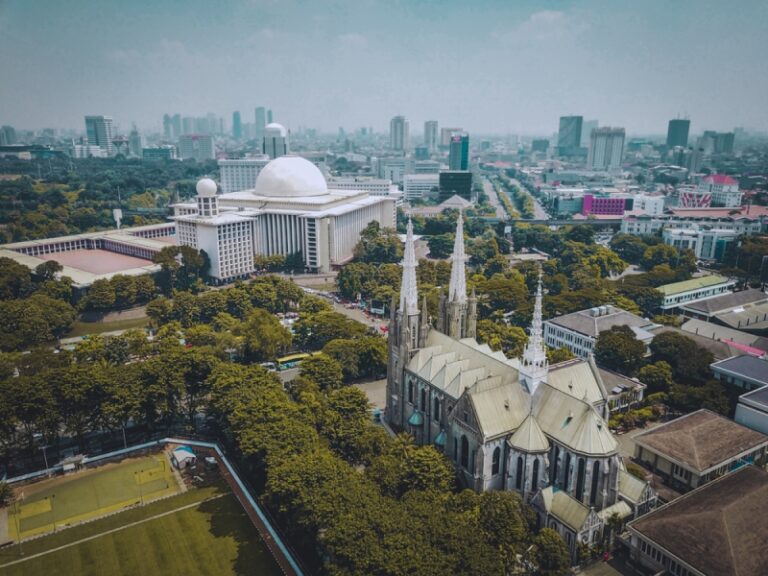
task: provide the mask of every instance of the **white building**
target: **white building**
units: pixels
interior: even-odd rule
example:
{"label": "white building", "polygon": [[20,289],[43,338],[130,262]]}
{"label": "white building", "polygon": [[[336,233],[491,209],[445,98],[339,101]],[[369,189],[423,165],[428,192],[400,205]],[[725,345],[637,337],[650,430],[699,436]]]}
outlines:
{"label": "white building", "polygon": [[595,344],[600,333],[609,330],[613,327],[621,325],[630,327],[638,340],[642,341],[647,347],[653,339],[653,334],[648,330],[657,326],[651,321],[610,305],[606,305],[553,318],[544,322],[544,338],[546,345],[552,348],[567,348],[576,355],[585,359],[594,353]]}
{"label": "white building", "polygon": [[319,169],[305,158],[285,156],[268,163],[260,172],[254,189],[217,195],[210,193],[215,182],[204,180],[199,183],[197,202],[173,205],[179,243],[205,250],[211,261],[210,275],[220,283],[248,275],[254,271],[254,255],[288,255],[301,253],[307,269],[326,273],[333,267],[351,260],[361,231],[372,221],[376,220],[384,227],[395,227],[395,198],[376,196],[360,190],[352,191],[330,189]]}
{"label": "white building", "polygon": [[283,156],[289,153],[289,137],[287,129],[283,125],[276,123],[269,123],[264,129],[264,133],[262,149],[262,153],[273,159]]}
{"label": "white building", "polygon": [[742,209],[738,214],[730,214],[728,209],[707,208],[699,209],[673,209],[672,214],[652,215],[628,216],[623,219],[621,225],[621,233],[645,236],[657,234],[663,229],[678,229],[697,230],[702,227],[708,227],[731,231],[739,235],[751,235],[761,233],[768,222],[768,211],[764,214],[759,207],[751,207],[752,214]]}
{"label": "white building", "polygon": [[328,179],[328,186],[335,190],[345,190],[358,191],[362,190],[370,194],[380,196],[387,196],[399,190],[390,180],[377,178],[363,177],[332,177]]}
{"label": "white building", "polygon": [[664,211],[665,199],[663,195],[658,195],[638,194],[633,197],[633,210],[637,211],[638,209],[648,215],[661,215]]}
{"label": "white building", "polygon": [[739,235],[734,231],[705,226],[697,229],[663,229],[662,236],[664,243],[673,246],[679,250],[690,249],[695,253],[697,260],[720,261],[724,256],[728,245],[738,239]]}
{"label": "white building", "polygon": [[437,150],[438,140],[438,122],[435,120],[425,121],[424,128],[424,145],[426,146],[430,153]]}
{"label": "white building", "polygon": [[223,193],[237,192],[243,190],[254,189],[257,177],[260,171],[269,161],[269,157],[265,155],[260,156],[240,159],[223,159],[218,161],[221,186]]}
{"label": "white building", "polygon": [[661,309],[665,311],[674,309],[684,304],[698,301],[731,292],[736,283],[734,280],[718,275],[708,275],[657,287],[658,291],[662,293],[663,297]]}
{"label": "white building", "polygon": [[406,200],[421,198],[428,196],[434,191],[439,190],[439,174],[411,174],[405,175],[403,184],[404,188],[404,196]]}
{"label": "white building", "polygon": [[103,158],[107,157],[107,151],[103,148],[97,145],[85,144],[82,145],[78,144],[72,144],[70,156],[78,159],[91,157],[96,158]]}
{"label": "white building", "polygon": [[587,162],[587,168],[591,170],[602,171],[616,171],[620,170],[623,156],[625,135],[625,130],[622,128],[615,128],[606,127],[593,129],[591,133],[590,145]]}
{"label": "white building", "polygon": [[213,140],[213,136],[209,134],[185,134],[179,137],[179,157],[182,159],[194,159],[199,161],[213,159],[215,158],[215,150]]}
{"label": "white building", "polygon": [[699,194],[711,194],[711,201],[714,206],[731,207],[737,207],[741,206],[742,198],[742,194],[739,188],[738,182],[729,176],[716,174],[705,177],[698,187]]}
{"label": "white building", "polygon": [[100,116],[85,116],[86,134],[88,140],[88,144],[99,146],[104,149],[106,156],[112,156],[114,152],[113,137],[114,139],[113,126],[113,119],[110,117],[98,115]]}

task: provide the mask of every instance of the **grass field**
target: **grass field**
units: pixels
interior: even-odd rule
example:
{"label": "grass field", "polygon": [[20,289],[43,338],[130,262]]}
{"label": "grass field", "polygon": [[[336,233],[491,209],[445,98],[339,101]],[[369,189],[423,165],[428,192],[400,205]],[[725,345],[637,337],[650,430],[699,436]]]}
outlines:
{"label": "grass field", "polygon": [[171,469],[170,463],[164,453],[151,456],[129,459],[121,462],[108,464],[68,476],[58,477],[21,487],[17,491],[18,500],[8,517],[10,538],[17,539],[18,533],[24,538],[53,531],[57,528],[109,514],[130,506],[176,493],[180,489]]}
{"label": "grass field", "polygon": [[244,511],[232,494],[221,485],[187,491],[179,495],[28,542],[24,546],[24,556],[20,556],[17,546],[0,550],[0,576],[52,576],[77,574],[83,576],[117,576],[131,573],[143,576],[196,575],[237,576],[242,575],[277,576],[281,573]]}

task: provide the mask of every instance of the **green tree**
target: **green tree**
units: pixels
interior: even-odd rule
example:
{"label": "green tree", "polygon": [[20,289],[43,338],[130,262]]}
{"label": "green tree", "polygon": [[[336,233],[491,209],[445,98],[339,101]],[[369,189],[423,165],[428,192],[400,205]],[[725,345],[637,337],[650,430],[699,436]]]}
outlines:
{"label": "green tree", "polygon": [[571,350],[565,347],[555,349],[553,348],[547,348],[547,358],[550,365],[558,364],[559,363],[575,358],[575,355],[571,351]]}
{"label": "green tree", "polygon": [[628,326],[620,325],[600,333],[595,344],[594,352],[597,363],[607,368],[629,375],[633,375],[643,361],[646,350],[645,345],[635,337],[634,332]]}
{"label": "green tree", "polygon": [[33,285],[29,269],[23,265],[10,258],[4,257],[0,257],[0,300],[8,300],[22,298],[28,295],[33,289]]}
{"label": "green tree", "polygon": [[322,311],[315,314],[309,314],[301,313],[299,318],[293,326],[295,340],[302,347],[309,350],[320,350],[331,340],[343,338],[355,338],[365,335],[368,330],[366,326],[337,312],[331,311]]}
{"label": "green tree", "polygon": [[38,265],[35,269],[35,275],[40,283],[49,280],[54,280],[57,274],[63,270],[63,266],[54,260],[48,260]]}
{"label": "green tree", "polygon": [[638,372],[637,376],[640,381],[648,386],[648,394],[659,392],[668,392],[673,384],[673,375],[671,366],[666,361],[658,361],[642,367]]}
{"label": "green tree", "polygon": [[615,235],[611,238],[610,245],[611,249],[618,254],[621,259],[635,265],[640,264],[644,254],[648,246],[640,237],[629,234],[620,233]]}
{"label": "green tree", "polygon": [[403,251],[402,245],[396,231],[388,228],[380,228],[379,222],[375,220],[370,222],[366,228],[360,233],[360,240],[354,250],[355,258],[359,261],[373,263],[397,263],[402,259]]}
{"label": "green tree", "polygon": [[272,360],[278,357],[280,353],[290,347],[292,339],[291,333],[281,325],[277,318],[265,310],[255,309],[248,316],[242,327],[242,335],[244,339],[244,352],[247,358],[257,362]]}
{"label": "green tree", "polygon": [[0,509],[9,506],[13,503],[14,499],[14,492],[10,484],[4,481],[0,481]]}
{"label": "green tree", "polygon": [[509,326],[503,323],[493,321],[489,319],[479,320],[477,327],[477,337],[479,342],[488,344],[494,350],[502,350],[506,356],[511,358],[520,356],[528,339],[525,331],[521,328],[513,326]]}
{"label": "green tree", "polygon": [[570,555],[566,546],[559,534],[554,530],[544,527],[534,539],[534,562],[541,576],[565,576],[570,570]]}
{"label": "green tree", "polygon": [[87,309],[98,310],[108,310],[114,307],[116,297],[115,290],[111,282],[106,279],[96,279],[89,289],[88,294],[84,301],[84,305]]}
{"label": "green tree", "polygon": [[338,361],[324,353],[320,353],[308,358],[301,363],[300,368],[300,375],[304,378],[308,379],[316,384],[320,390],[333,390],[341,387],[343,378],[342,367]]}
{"label": "green tree", "polygon": [[688,382],[697,382],[702,383],[707,380],[710,373],[709,365],[714,361],[712,353],[696,344],[691,338],[673,331],[668,331],[656,335],[650,345],[653,361],[664,361],[671,366],[673,375],[677,379],[681,379]]}
{"label": "green tree", "polygon": [[430,258],[437,259],[444,259],[450,256],[453,250],[454,234],[447,233],[445,234],[431,236],[428,240],[429,254]]}

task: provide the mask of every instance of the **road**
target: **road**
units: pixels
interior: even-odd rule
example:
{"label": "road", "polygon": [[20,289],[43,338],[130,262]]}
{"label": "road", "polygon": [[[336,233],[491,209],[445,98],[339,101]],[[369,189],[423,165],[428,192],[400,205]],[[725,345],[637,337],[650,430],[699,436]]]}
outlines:
{"label": "road", "polygon": [[537,198],[528,192],[527,188],[522,185],[519,181],[515,179],[511,179],[511,182],[522,190],[526,191],[531,197],[533,201],[534,207],[534,220],[547,220],[550,218],[549,214],[545,211],[540,203]]}
{"label": "road", "polygon": [[490,203],[496,209],[496,217],[502,220],[507,220],[507,214],[499,199],[496,191],[493,185],[486,176],[483,180],[484,191],[489,198]]}

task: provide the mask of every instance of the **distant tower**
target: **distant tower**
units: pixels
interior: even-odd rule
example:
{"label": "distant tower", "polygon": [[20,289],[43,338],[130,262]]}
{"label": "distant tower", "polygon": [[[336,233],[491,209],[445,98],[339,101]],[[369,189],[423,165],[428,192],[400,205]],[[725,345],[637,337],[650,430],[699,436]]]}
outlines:
{"label": "distant tower", "polygon": [[539,266],[539,275],[533,317],[528,341],[525,347],[519,371],[520,378],[528,389],[529,393],[533,395],[538,385],[547,378],[548,370],[548,363],[545,350],[543,336],[542,305],[543,296],[542,287],[542,270]]}
{"label": "distant tower", "polygon": [[134,124],[132,129],[129,135],[129,153],[131,157],[140,158],[142,154],[143,143],[141,135]]}
{"label": "distant tower", "polygon": [[114,152],[113,137],[114,139],[113,126],[113,118],[104,116],[85,116],[86,134],[88,140],[88,144],[99,146],[105,150],[108,156],[112,156]]}
{"label": "distant tower", "polygon": [[288,133],[285,127],[277,123],[270,123],[265,127],[264,132],[262,152],[272,159],[288,154],[289,148]]}
{"label": "distant tower", "polygon": [[233,112],[232,131],[232,135],[235,140],[240,140],[242,137],[242,127],[241,116],[239,111]]}
{"label": "distant tower", "polygon": [[451,137],[449,152],[449,170],[456,170],[465,171],[469,169],[469,136],[466,134],[456,134]]}
{"label": "distant tower", "polygon": [[255,126],[254,124],[255,133],[254,135],[257,143],[261,146],[264,136],[264,131],[267,124],[266,117],[266,111],[264,107],[256,107],[255,110]]}
{"label": "distant tower", "polygon": [[409,124],[404,116],[394,116],[390,122],[390,149],[397,151],[406,151],[409,146]]}
{"label": "distant tower", "polygon": [[405,367],[418,349],[426,345],[426,341],[430,328],[426,317],[426,300],[423,311],[419,311],[416,276],[417,272],[412,223],[409,218],[406,236],[400,297],[397,306],[393,297],[390,313],[390,322],[388,336],[389,358],[389,368],[387,374],[387,420],[396,427],[404,428],[404,419]]}
{"label": "distant tower", "polygon": [[674,119],[669,121],[668,126],[667,139],[666,143],[668,148],[673,148],[677,146],[686,148],[688,144],[689,131],[690,127],[690,120],[686,119]]}
{"label": "distant tower", "polygon": [[472,298],[467,298],[466,287],[465,256],[463,232],[463,218],[460,213],[457,224],[454,247],[451,258],[452,266],[448,294],[442,293],[440,300],[438,327],[441,332],[455,339],[476,337],[476,298],[473,290]]}
{"label": "distant tower", "polygon": [[426,121],[424,125],[424,144],[430,153],[435,152],[438,146],[438,122],[434,120]]}

